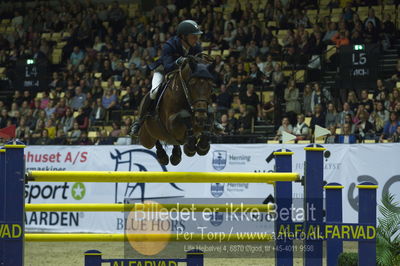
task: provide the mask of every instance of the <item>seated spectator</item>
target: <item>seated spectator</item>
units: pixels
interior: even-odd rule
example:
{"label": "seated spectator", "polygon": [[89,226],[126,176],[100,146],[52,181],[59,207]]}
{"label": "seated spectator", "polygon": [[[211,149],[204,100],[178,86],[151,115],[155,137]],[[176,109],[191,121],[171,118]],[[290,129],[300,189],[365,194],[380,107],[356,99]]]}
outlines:
{"label": "seated spectator", "polygon": [[356,143],[356,137],[355,135],[351,133],[351,126],[349,123],[345,123],[343,126],[342,130],[343,130],[341,134],[337,136],[337,143],[351,144]]}
{"label": "seated spectator", "polygon": [[310,84],[306,84],[304,88],[303,97],[303,113],[307,116],[311,116],[312,114],[311,101],[312,101],[311,97],[312,93],[311,85]]}
{"label": "seated spectator", "polygon": [[325,143],[329,144],[333,144],[336,143],[337,136],[336,135],[336,129],[337,129],[336,125],[332,125],[329,127],[330,133],[327,137],[326,136]]}
{"label": "seated spectator", "polygon": [[322,106],[320,104],[316,104],[318,105],[315,105],[314,112],[311,118],[310,126],[313,131],[314,131],[315,127],[315,125],[317,125],[321,127],[325,127],[325,115],[323,112]]}
{"label": "seated spectator", "polygon": [[351,109],[354,113],[356,112],[358,108],[359,102],[356,95],[354,91],[350,91],[348,94],[347,101],[346,101],[350,106],[350,111]]}
{"label": "seated spectator", "polygon": [[325,117],[325,128],[330,128],[330,126],[335,125],[337,125],[338,121],[338,115],[334,104],[333,103],[329,103],[327,107],[327,109]]}
{"label": "seated spectator", "polygon": [[400,125],[400,121],[398,119],[398,114],[395,112],[391,112],[390,115],[389,119],[384,126],[383,132],[380,138],[381,143],[384,139],[391,139],[393,135],[396,131],[398,126]]}
{"label": "seated spectator", "polygon": [[92,143],[88,137],[88,135],[87,131],[83,131],[85,130],[81,131],[81,134],[77,142],[77,145],[92,145]]}
{"label": "seated spectator", "polygon": [[339,113],[337,119],[337,124],[340,125],[344,124],[346,115],[350,114],[352,117],[354,114],[354,113],[350,108],[350,107],[349,103],[345,102],[344,104],[343,102],[343,108],[342,112]]}
{"label": "seated spectator", "polygon": [[369,113],[371,113],[372,112],[374,108],[374,104],[372,100],[370,98],[369,100],[368,91],[364,89],[361,92],[361,97],[359,105],[364,105],[365,110]]}
{"label": "seated spectator", "polygon": [[67,141],[66,135],[63,129],[59,129],[57,132],[57,134],[53,141],[53,144],[56,145],[66,145],[68,144]]}
{"label": "seated spectator", "polygon": [[282,132],[284,131],[288,133],[292,134],[293,130],[293,128],[289,121],[288,117],[284,117],[282,120],[282,124],[281,125],[277,131],[275,138],[275,140],[282,140]]}
{"label": "seated spectator", "polygon": [[117,98],[115,94],[112,90],[108,89],[106,89],[102,98],[102,103],[103,107],[107,110],[111,110],[115,108],[117,104]]}
{"label": "seated spectator", "polygon": [[56,125],[55,127],[54,123],[52,119],[47,119],[45,123],[45,129],[47,130],[47,134],[50,139],[54,139],[56,135]]}
{"label": "seated spectator", "polygon": [[297,114],[297,123],[294,128],[292,134],[294,134],[297,138],[295,139],[300,140],[304,140],[309,138],[309,129],[307,125],[305,123],[305,118],[303,114],[299,114],[298,116]]}
{"label": "seated spectator", "polygon": [[365,111],[360,114],[358,123],[356,123],[355,128],[355,133],[359,140],[370,139],[374,139],[374,128],[371,122],[368,121],[369,116],[368,112]]}
{"label": "seated spectator", "polygon": [[73,131],[72,129],[71,134],[69,138],[69,143],[75,145],[77,144],[82,132],[79,127],[79,124],[76,122],[74,122],[73,127]]}
{"label": "seated spectator", "polygon": [[37,139],[42,136],[42,132],[45,128],[45,121],[42,119],[38,119],[36,123],[35,129],[33,131],[31,136],[33,139]]}
{"label": "seated spectator", "polygon": [[379,39],[379,34],[378,30],[373,24],[371,21],[368,21],[365,29],[363,32],[363,36],[366,44],[375,43],[377,43]]}
{"label": "seated spectator", "polygon": [[113,128],[111,132],[110,131],[110,136],[115,139],[116,139],[120,136],[121,128],[120,124],[118,122],[114,121],[113,123],[112,121],[112,128]]}
{"label": "seated spectator", "polygon": [[35,141],[35,145],[50,145],[52,144],[52,140],[50,139],[48,135],[48,131],[47,129],[43,129],[41,132],[40,137]]}
{"label": "seated spectator", "polygon": [[221,125],[225,128],[223,132],[223,134],[227,135],[231,135],[235,134],[236,129],[235,126],[237,125],[229,123],[231,122],[227,114],[222,114],[221,119],[220,117]]}
{"label": "seated spectator", "polygon": [[84,103],[86,99],[86,94],[82,92],[82,88],[79,86],[78,85],[75,89],[75,95],[72,99],[70,105],[71,108],[76,111],[80,108],[83,107]]}
{"label": "seated spectator", "polygon": [[285,88],[284,98],[286,102],[286,112],[294,112],[295,114],[299,114],[301,111],[299,99],[299,90],[296,86],[296,84],[294,80],[292,78],[288,83],[288,85],[286,89]]}
{"label": "seated spectator", "polygon": [[64,98],[61,98],[57,104],[56,103],[56,107],[55,114],[56,114],[58,118],[63,118],[61,117],[65,116],[66,111],[68,107],[66,106],[66,102]]}
{"label": "seated spectator", "polygon": [[391,140],[391,142],[398,143],[400,142],[400,127],[399,125],[396,129],[396,130],[393,134]]}
{"label": "seated spectator", "polygon": [[102,106],[102,102],[101,98],[97,98],[95,103],[92,105],[94,106],[90,114],[90,122],[95,124],[101,122],[105,120],[106,113],[106,109]]}
{"label": "seated spectator", "polygon": [[75,122],[78,123],[79,129],[83,130],[87,130],[87,129],[89,125],[89,120],[85,113],[84,114],[83,108],[79,108],[78,110],[78,114],[75,119]]}
{"label": "seated spectator", "polygon": [[56,107],[54,106],[54,102],[53,100],[49,100],[47,107],[45,108],[44,109],[45,112],[47,117],[49,117],[54,113],[56,112]]}
{"label": "seated spectator", "polygon": [[26,124],[26,119],[23,117],[22,117],[17,128],[16,127],[16,132],[15,137],[25,143],[27,143],[29,142],[30,134],[30,130],[28,126]]}
{"label": "seated spectator", "polygon": [[349,32],[347,31],[340,31],[340,32],[335,34],[332,38],[332,42],[336,45],[337,48],[340,48],[342,46],[346,46],[350,44],[349,36]]}
{"label": "seated spectator", "polygon": [[108,135],[107,131],[103,130],[100,133],[100,138],[99,138],[97,143],[95,144],[100,145],[113,145],[113,138]]}
{"label": "seated spectator", "polygon": [[132,143],[132,139],[130,135],[128,134],[127,129],[128,128],[122,127],[120,133],[120,134],[117,140],[114,144],[117,145],[130,145]]}
{"label": "seated spectator", "polygon": [[400,102],[400,93],[398,89],[397,88],[393,88],[392,92],[389,96],[390,105],[389,110],[390,111],[391,111],[395,109],[396,104]]}
{"label": "seated spectator", "polygon": [[70,62],[72,65],[72,66],[76,68],[81,62],[84,58],[84,52],[77,46],[76,45],[73,49],[73,51],[70,56]]}
{"label": "seated spectator", "polygon": [[261,117],[261,113],[260,102],[258,95],[254,92],[254,85],[252,84],[248,84],[247,86],[247,90],[243,93],[240,94],[240,102],[241,106],[242,104],[246,106],[250,115],[255,118],[258,117],[256,116]]}
{"label": "seated spectator", "polygon": [[332,39],[337,33],[337,28],[336,23],[332,22],[329,25],[329,29],[325,34],[322,40],[323,40],[323,42],[330,44]]}

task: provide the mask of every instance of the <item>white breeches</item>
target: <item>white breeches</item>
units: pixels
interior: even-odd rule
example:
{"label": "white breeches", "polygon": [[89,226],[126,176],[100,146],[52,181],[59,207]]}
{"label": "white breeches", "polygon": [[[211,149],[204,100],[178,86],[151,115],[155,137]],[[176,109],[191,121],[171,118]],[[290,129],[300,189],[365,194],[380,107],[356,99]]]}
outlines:
{"label": "white breeches", "polygon": [[158,91],[163,80],[164,75],[162,73],[158,72],[154,72],[152,80],[152,87],[150,91],[150,97],[153,101],[156,98],[157,94]]}

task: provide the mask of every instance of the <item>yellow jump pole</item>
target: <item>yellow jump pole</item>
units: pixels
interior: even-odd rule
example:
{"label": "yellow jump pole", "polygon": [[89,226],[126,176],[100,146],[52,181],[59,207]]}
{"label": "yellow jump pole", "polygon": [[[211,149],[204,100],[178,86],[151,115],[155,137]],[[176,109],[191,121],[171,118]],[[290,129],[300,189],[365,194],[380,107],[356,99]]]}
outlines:
{"label": "yellow jump pole", "polygon": [[271,234],[260,233],[251,235],[249,234],[221,234],[217,233],[209,234],[137,234],[63,234],[29,234],[25,234],[25,241],[34,242],[106,242],[121,242],[130,240],[137,241],[211,241],[215,242],[238,241],[268,241],[273,240],[273,235]]}
{"label": "yellow jump pole", "polygon": [[265,212],[271,212],[275,209],[273,204],[200,204],[153,204],[149,203],[141,204],[143,203],[129,204],[102,204],[92,203],[90,204],[25,204],[25,211],[29,212],[38,211],[66,211],[99,212],[117,212],[140,211],[171,211],[176,212],[183,211],[200,212],[205,210],[209,210],[213,212]]}
{"label": "yellow jump pole", "polygon": [[123,172],[101,171],[32,171],[27,173],[28,181],[45,182],[118,182],[122,183],[126,182],[149,183],[267,183],[277,181],[299,181],[301,176],[297,173],[248,173],[226,172],[211,172],[207,173],[197,172]]}

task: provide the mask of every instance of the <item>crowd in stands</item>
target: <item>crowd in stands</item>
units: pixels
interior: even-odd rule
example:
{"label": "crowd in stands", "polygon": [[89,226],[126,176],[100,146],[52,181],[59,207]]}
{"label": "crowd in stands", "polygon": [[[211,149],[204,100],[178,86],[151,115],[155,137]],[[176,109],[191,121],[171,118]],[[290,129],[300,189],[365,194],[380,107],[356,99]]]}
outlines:
{"label": "crowd in stands", "polygon": [[[304,69],[325,53],[328,45],[334,45],[338,48],[345,45],[378,43],[384,50],[390,48],[397,35],[393,13],[385,13],[375,0],[332,1],[326,6],[318,5],[318,1],[288,0],[276,0],[260,1],[255,6],[252,2],[212,0],[178,1],[169,0],[167,5],[158,5],[148,12],[141,12],[140,8],[133,9],[116,1],[108,4],[88,0],[84,1],[59,1],[54,6],[47,2],[39,2],[33,7],[12,3],[0,8],[0,20],[10,20],[6,31],[0,30],[0,67],[4,67],[6,77],[16,84],[16,61],[21,58],[31,58],[48,61],[51,78],[48,85],[35,91],[13,86],[15,93],[10,100],[0,102],[0,128],[16,125],[16,137],[29,144],[50,145],[74,144],[78,145],[99,144],[132,144],[129,132],[133,120],[137,114],[140,102],[151,86],[151,75],[147,66],[160,56],[163,43],[175,34],[176,25],[183,19],[192,19],[198,22],[204,32],[201,39],[205,51],[215,55],[215,75],[216,91],[210,111],[215,113],[225,129],[223,135],[243,135],[251,133],[254,124],[263,121],[268,125],[275,125],[277,130],[275,138],[279,141],[283,130],[296,135],[299,140],[311,139],[315,125],[327,128],[333,133],[325,140],[329,143],[352,143],[366,139],[385,140],[398,142],[400,138],[400,89],[395,86],[400,77],[400,61],[390,78],[377,80],[375,87],[350,90],[344,98],[339,100],[333,98],[339,88],[322,87],[318,79],[299,82],[295,76],[286,76],[285,69]],[[321,17],[309,17],[307,10],[340,8],[341,12]],[[60,48],[59,43],[63,43],[60,62],[54,62],[54,50]],[[364,18],[357,11],[359,6],[371,7]],[[113,117],[113,112],[132,110],[131,115]],[[44,37],[61,31],[61,37],[57,41]]]}

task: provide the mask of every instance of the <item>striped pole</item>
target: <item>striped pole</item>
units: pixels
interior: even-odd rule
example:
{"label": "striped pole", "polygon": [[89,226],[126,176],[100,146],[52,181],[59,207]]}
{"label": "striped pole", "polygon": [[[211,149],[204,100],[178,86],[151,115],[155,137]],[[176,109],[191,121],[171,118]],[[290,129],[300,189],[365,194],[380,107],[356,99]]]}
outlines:
{"label": "striped pole", "polygon": [[[376,184],[369,182],[363,182],[356,187],[359,189],[359,211],[358,209],[359,223],[362,224],[368,224],[372,225],[376,227],[376,218],[377,213],[376,209],[377,205],[376,194],[378,186]],[[365,241],[359,241],[358,246],[359,265],[368,266],[376,266],[376,239],[373,240]]]}
{"label": "striped pole", "polygon": [[[338,183],[330,183],[324,186],[326,195],[325,201],[326,215],[326,223],[336,223],[341,224],[343,219],[342,210],[342,192],[343,186]],[[338,259],[339,255],[343,252],[343,244],[342,240],[338,239],[327,239],[326,243],[327,253],[327,266],[334,266],[338,265]]]}

